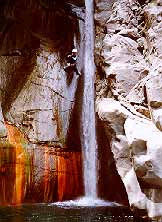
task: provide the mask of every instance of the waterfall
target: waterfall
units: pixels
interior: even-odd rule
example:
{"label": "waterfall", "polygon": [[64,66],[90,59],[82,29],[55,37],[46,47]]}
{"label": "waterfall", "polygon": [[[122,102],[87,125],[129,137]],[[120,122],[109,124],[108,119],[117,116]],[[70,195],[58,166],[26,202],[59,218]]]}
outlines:
{"label": "waterfall", "polygon": [[80,52],[80,58],[83,58],[84,68],[84,76],[83,74],[84,80],[83,92],[82,115],[81,121],[82,127],[82,139],[81,137],[83,156],[83,168],[84,180],[85,196],[82,198],[76,200],[72,200],[63,202],[57,202],[56,205],[62,207],[66,206],[70,207],[81,206],[115,206],[118,204],[113,204],[110,202],[106,202],[98,198],[97,191],[97,149],[96,134],[95,111],[94,99],[95,97],[94,83],[95,75],[94,52],[94,19],[93,17],[94,13],[93,4],[93,0],[85,0],[86,11],[85,12],[84,36],[84,46],[85,50]]}
{"label": "waterfall", "polygon": [[[84,65],[84,72],[83,79],[84,77],[83,96],[81,125],[82,131],[81,136],[83,159],[83,168],[84,180],[85,196],[79,199],[62,202],[57,202],[56,205],[58,206],[65,207],[86,206],[118,206],[118,204],[109,202],[103,200],[98,198],[97,191],[97,149],[96,134],[95,111],[95,107],[94,103],[95,95],[94,85],[95,75],[94,52],[94,19],[93,17],[94,13],[94,9],[93,0],[85,0],[85,4],[86,8],[85,12],[85,16],[84,33],[83,30],[83,24],[81,21],[80,28],[81,40],[83,44],[80,48],[79,51],[80,55],[79,58],[84,60],[79,62]],[[84,44],[84,51],[82,46],[83,46]]]}
{"label": "waterfall", "polygon": [[93,13],[94,15],[93,6],[93,0],[85,0],[86,13],[85,16],[85,44],[84,67],[84,81],[83,104],[82,118],[83,136],[82,144],[83,150],[83,156],[84,174],[84,178],[85,196],[89,198],[96,199],[97,197],[97,185],[96,154],[97,146],[96,142],[95,121],[94,97],[94,79],[95,75],[94,54],[94,24]]}

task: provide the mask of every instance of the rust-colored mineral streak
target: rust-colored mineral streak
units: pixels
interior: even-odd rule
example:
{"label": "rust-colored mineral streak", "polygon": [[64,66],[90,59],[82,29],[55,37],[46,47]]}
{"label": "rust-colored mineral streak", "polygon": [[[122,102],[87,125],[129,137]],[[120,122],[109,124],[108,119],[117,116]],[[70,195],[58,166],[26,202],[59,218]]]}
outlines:
{"label": "rust-colored mineral streak", "polygon": [[6,123],[6,125],[8,132],[8,137],[6,142],[0,144],[0,205],[15,205],[20,204],[26,202],[50,202],[67,200],[77,198],[83,194],[82,167],[82,159],[80,152],[65,151],[68,149],[60,149],[52,147],[48,147],[47,145],[42,146],[40,145],[32,149],[27,139],[24,135],[18,128],[13,125]]}

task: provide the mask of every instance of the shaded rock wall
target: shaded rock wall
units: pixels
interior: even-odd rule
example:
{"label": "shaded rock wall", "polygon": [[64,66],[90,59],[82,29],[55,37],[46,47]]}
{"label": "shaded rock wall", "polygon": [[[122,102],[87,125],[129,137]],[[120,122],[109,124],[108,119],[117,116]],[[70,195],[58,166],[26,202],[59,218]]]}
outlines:
{"label": "shaded rock wall", "polygon": [[127,194],[125,188],[121,179],[116,169],[116,167],[112,152],[109,145],[109,141],[111,140],[111,133],[107,134],[108,130],[112,130],[105,127],[105,123],[98,118],[97,119],[97,132],[98,152],[98,196],[103,199],[105,200],[112,201],[128,206],[129,204]]}
{"label": "shaded rock wall", "polygon": [[[66,83],[67,77],[63,70],[63,62],[66,55],[74,45],[74,34],[76,38],[75,44],[79,44],[78,49],[80,46],[80,38],[78,20],[70,16],[66,11],[67,3],[63,1],[55,4],[53,9],[49,12],[48,8],[42,6],[42,1],[15,1],[13,2],[7,1],[1,9],[2,22],[1,27],[1,47],[0,51],[1,57],[1,98],[3,113],[9,121],[14,122],[12,115],[15,110],[17,116],[15,120],[20,125],[25,118],[24,126],[33,128],[31,122],[32,117],[23,117],[25,110],[42,109],[46,110],[42,115],[50,121],[49,125],[53,127],[51,131],[56,131],[63,137],[62,140],[64,140],[68,125],[67,120],[74,98],[75,90],[77,81],[74,81],[70,86]],[[42,138],[37,139],[41,141],[58,140],[57,138]],[[32,98],[27,98],[28,90],[35,94],[35,98],[31,95]],[[51,112],[49,115],[46,111],[51,108],[56,105],[55,111]],[[17,106],[20,101],[22,108],[13,108],[13,102]],[[61,132],[57,129],[53,129],[56,121]],[[60,92],[60,98],[54,95],[55,101],[51,98],[54,94],[58,96]],[[27,134],[33,134],[32,130],[29,129]],[[28,102],[23,101],[20,97],[24,97]],[[39,112],[37,119],[42,117]],[[61,128],[62,128],[61,123],[64,127],[64,133]],[[67,123],[62,124],[61,119]],[[52,115],[55,115],[54,120],[52,120]],[[39,120],[36,128],[39,128]],[[36,95],[34,92],[34,87],[36,90]],[[65,97],[65,102],[61,101]],[[30,119],[30,123],[27,123],[28,119]],[[2,126],[2,136],[4,131]],[[38,134],[40,134],[40,129],[38,129]],[[43,63],[49,63],[47,64],[43,66]],[[35,17],[35,21],[31,18]],[[65,95],[61,95],[63,91]],[[61,11],[61,6],[63,7]],[[19,110],[17,114],[17,109]]]}

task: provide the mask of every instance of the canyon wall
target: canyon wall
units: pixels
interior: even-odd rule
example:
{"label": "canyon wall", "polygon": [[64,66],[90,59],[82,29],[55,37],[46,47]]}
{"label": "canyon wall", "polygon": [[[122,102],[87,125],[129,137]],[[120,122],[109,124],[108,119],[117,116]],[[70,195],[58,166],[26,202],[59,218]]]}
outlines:
{"label": "canyon wall", "polygon": [[147,2],[129,0],[113,1],[109,2],[102,0],[96,0],[96,11],[95,15],[96,29],[96,45],[95,49],[96,75],[96,110],[100,120],[104,125],[104,130],[107,135],[116,165],[119,174],[123,182],[127,192],[130,205],[133,207],[147,210],[149,216],[161,220],[162,210],[162,173],[162,164],[161,166],[162,150],[161,105],[162,97],[161,90],[162,86],[161,75],[161,29],[162,19],[161,15],[162,9],[162,5],[161,1],[153,1]]}
{"label": "canyon wall", "polygon": [[74,46],[78,48],[79,52],[79,58],[78,69],[81,70],[83,65],[80,58],[83,51],[83,32],[82,9],[83,3],[79,2],[77,5],[73,5],[74,1],[64,2],[57,1],[51,5],[49,1],[14,1],[12,4],[9,0],[1,9],[2,22],[1,27],[0,72],[0,108],[0,190],[2,194],[0,197],[0,205],[17,204],[25,202],[49,202],[66,200],[75,198],[83,194],[82,163],[81,147],[78,136],[79,132],[79,120],[76,121],[75,130],[78,133],[73,137],[71,136],[74,126],[73,113],[80,104],[79,99],[76,101],[75,97],[78,92],[77,88],[81,87],[80,78],[76,74],[68,76],[63,69],[66,64],[65,58],[70,51]]}

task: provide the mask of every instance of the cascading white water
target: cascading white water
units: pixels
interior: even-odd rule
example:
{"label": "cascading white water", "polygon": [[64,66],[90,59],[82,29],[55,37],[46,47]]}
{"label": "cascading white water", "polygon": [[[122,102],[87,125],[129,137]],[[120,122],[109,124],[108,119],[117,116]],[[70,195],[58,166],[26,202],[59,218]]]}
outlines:
{"label": "cascading white water", "polygon": [[95,75],[94,54],[94,20],[93,16],[94,12],[93,5],[93,0],[85,0],[86,13],[85,18],[85,44],[84,67],[84,82],[83,103],[82,120],[83,134],[83,138],[82,142],[83,152],[84,164],[83,162],[84,168],[84,180],[85,192],[85,196],[89,198],[96,199],[97,197],[97,185],[96,154],[97,146],[96,142],[95,121],[94,98],[94,79]]}
{"label": "cascading white water", "polygon": [[84,44],[85,51],[80,51],[80,58],[83,58],[84,62],[84,86],[83,97],[82,120],[82,141],[83,157],[84,177],[85,197],[75,200],[54,203],[52,204],[57,206],[65,208],[69,207],[70,208],[74,208],[79,206],[83,207],[92,206],[119,206],[118,204],[109,202],[102,200],[97,197],[97,148],[95,124],[95,119],[94,96],[95,98],[94,91],[95,93],[94,86],[95,73],[94,56],[94,21],[93,17],[94,13],[93,4],[93,0],[85,0],[86,11],[85,22],[85,27]]}

